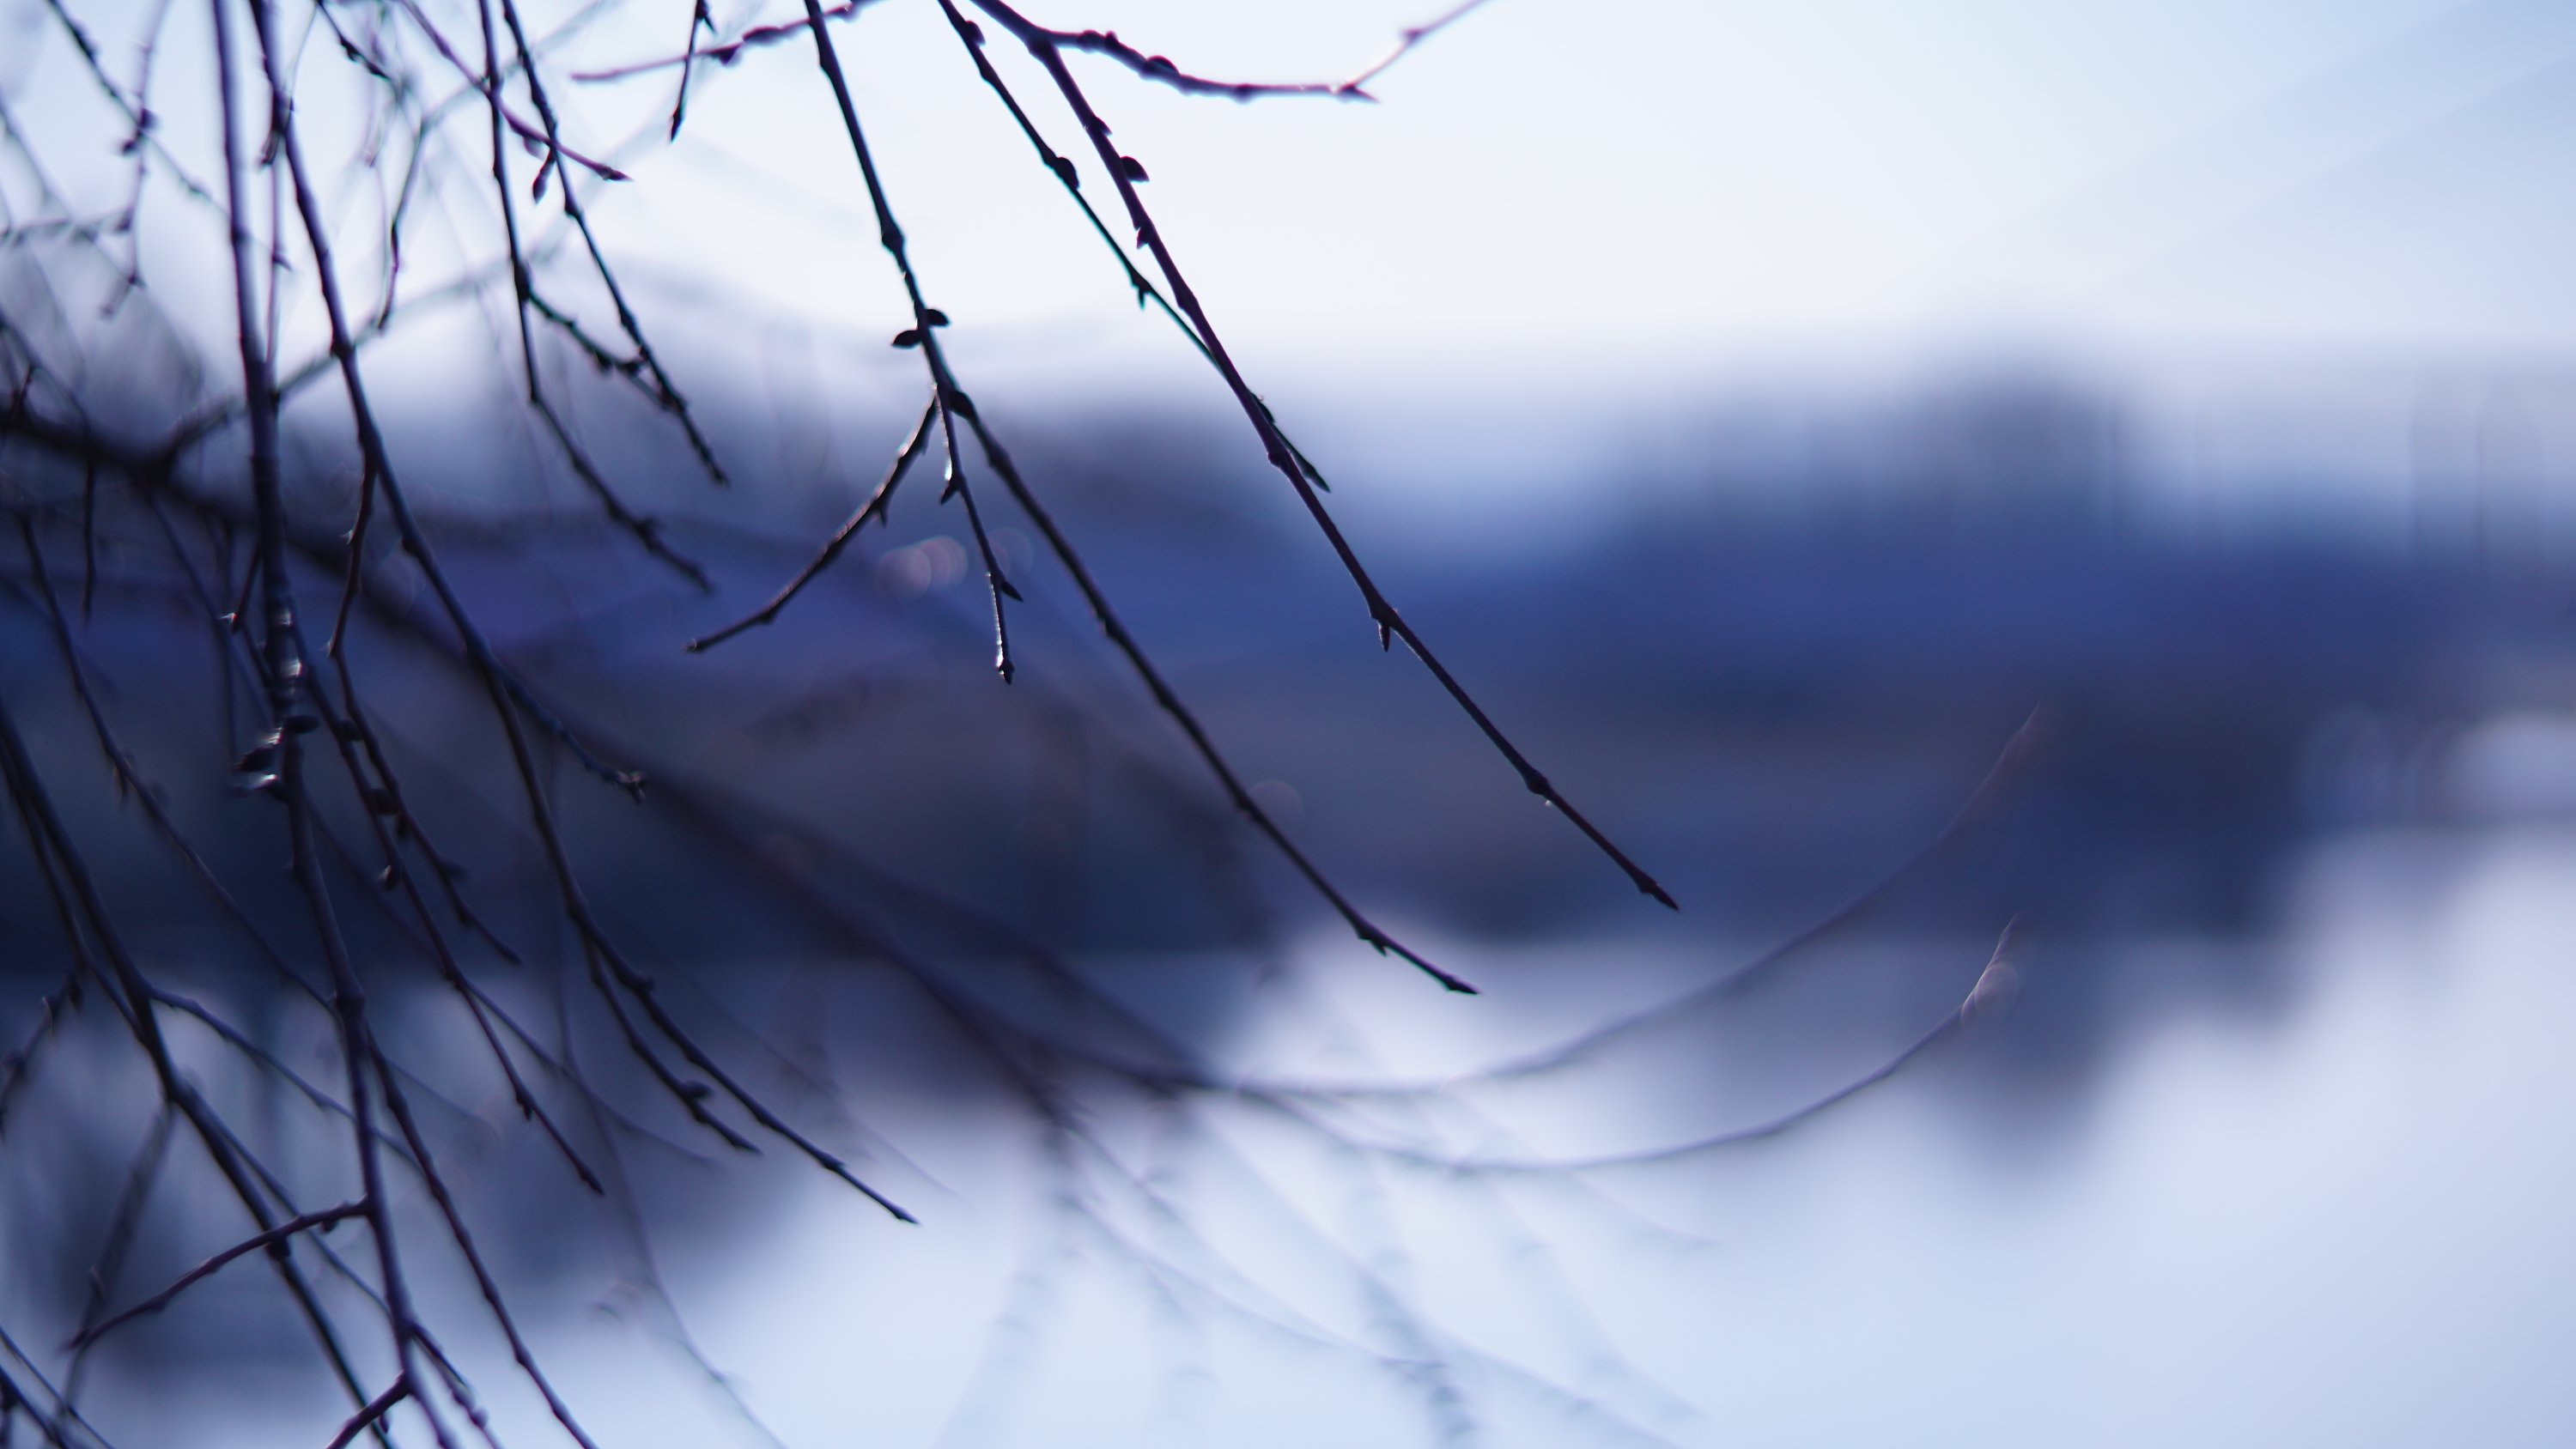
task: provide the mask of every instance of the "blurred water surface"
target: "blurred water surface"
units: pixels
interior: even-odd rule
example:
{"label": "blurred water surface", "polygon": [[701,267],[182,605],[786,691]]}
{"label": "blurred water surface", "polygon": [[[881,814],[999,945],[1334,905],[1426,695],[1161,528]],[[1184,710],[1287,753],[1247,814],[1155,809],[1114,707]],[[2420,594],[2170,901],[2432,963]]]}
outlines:
{"label": "blurred water surface", "polygon": [[[772,1076],[927,1220],[896,1230],[787,1163],[707,1165],[644,1145],[629,1155],[671,1307],[549,1195],[561,1165],[469,1118],[460,1168],[556,1373],[606,1442],[760,1442],[708,1367],[786,1443],[1406,1443],[1471,1431],[1494,1442],[2551,1444],[2576,1427],[2554,1348],[2569,1340],[2575,1086],[2565,1070],[2576,747],[2564,573],[2544,498],[2417,478],[2420,505],[2393,536],[2327,512],[2249,512],[2197,532],[2153,517],[2159,480],[2108,403],[2022,386],[1882,409],[1884,462],[1774,457],[1775,496],[1669,477],[1621,522],[1497,547],[1389,549],[1400,596],[1510,729],[1690,907],[1656,913],[1525,797],[1424,683],[1357,640],[1328,564],[1181,426],[1063,427],[1032,449],[1137,626],[1279,817],[1377,913],[1487,993],[1461,1000],[1356,945],[1235,828],[1057,586],[1030,583],[1018,684],[990,679],[973,568],[937,513],[911,516],[774,628],[700,660],[670,650],[725,606],[671,599],[594,541],[466,534],[453,555],[504,641],[580,719],[663,781],[646,811],[603,790],[564,789],[564,822],[601,908],[777,1060]],[[1040,1010],[994,940],[1036,940],[1234,1081],[1360,1089],[1314,1107],[1346,1141],[1323,1141],[1253,1094],[1102,1100],[1094,1156],[1069,1151],[901,994],[811,947],[780,883],[875,912],[1009,1011]],[[325,1431],[337,1411],[255,1348],[168,1377],[154,1353],[204,1353],[221,1305],[101,1368],[100,1409],[214,1444]],[[379,688],[504,929],[547,939],[534,862],[492,835],[493,778],[431,650]],[[2019,1002],[1781,1137],[1649,1164],[1537,1171],[1765,1122],[1865,1078],[1954,1011],[2017,915]],[[1702,989],[1859,896],[1861,910],[1741,989],[1648,1018],[1559,1069],[1498,1083],[1477,1074]],[[201,754],[204,715],[115,684],[135,659],[198,647],[146,615],[108,614],[135,652],[100,663],[135,745]],[[242,991],[182,900],[128,886],[133,921],[201,991]],[[796,559],[792,533],[688,524],[743,598]],[[81,744],[32,632],[7,655],[46,750]],[[171,776],[173,807],[227,843],[255,828],[210,780]],[[384,996],[425,1058],[456,1051],[434,996]],[[246,901],[277,892],[254,844],[216,853]],[[972,904],[978,925],[906,914],[923,888]],[[11,887],[12,936],[40,940],[39,892]],[[750,843],[737,866],[703,829],[708,809]],[[479,1373],[506,1418],[522,1411],[499,1360]],[[426,1291],[457,1314],[475,1307],[450,1276]],[[100,798],[85,829],[131,832]]]}
{"label": "blurred water surface", "polygon": [[[2576,1023],[2567,896],[2576,836],[2555,826],[2360,835],[2303,853],[2285,928],[2259,944],[2140,934],[2107,946],[2143,997],[2165,976],[2267,954],[2293,1000],[2267,1023],[2153,1014],[2123,1032],[2076,1105],[2025,1100],[2050,1086],[1996,1082],[1984,1037],[1782,1140],[1697,1161],[1487,1185],[1280,1155],[1255,1114],[1221,1115],[1203,1143],[1168,1144],[1162,1185],[1191,1203],[1188,1220],[1141,1227],[1188,1263],[1202,1234],[1231,1253],[1245,1280],[1158,1281],[1052,1204],[1019,1123],[929,1112],[881,1124],[955,1194],[925,1201],[923,1230],[888,1233],[824,1184],[785,1177],[754,1219],[675,1246],[671,1267],[699,1346],[787,1443],[1420,1444],[1449,1422],[1402,1373],[1276,1326],[1352,1312],[1336,1242],[1353,1242],[1451,1343],[1463,1412],[1484,1442],[2549,1445],[2576,1426],[2561,1350],[2576,1328],[2576,1253],[2563,1229],[2576,1181],[2576,1098],[2563,1047]],[[1580,970],[1587,1013],[1607,1015],[1705,967],[1599,942],[1479,953],[1497,993],[1472,1026],[1387,984],[1378,963],[1318,942],[1323,989],[1398,1061],[1476,1061],[1563,1030],[1569,1013],[1533,1018],[1522,988]],[[551,1361],[604,1443],[760,1442],[652,1332],[559,1313],[541,1335]],[[1570,1147],[1679,1134],[1738,1117],[1742,1100],[1617,1093],[1547,1110],[1545,1139]],[[201,1417],[190,1442],[253,1445],[334,1413]],[[1819,1080],[1867,1050],[1807,1054]],[[2073,1113],[2031,1151],[2031,1118]]]}
{"label": "blurred water surface", "polygon": [[[1679,1443],[2551,1445],[2576,1430],[2576,1395],[2558,1366],[2576,1325],[2576,1252],[2563,1229],[2576,1181],[2576,1089],[2564,1062],[2576,1010],[2567,901],[2576,837],[2552,827],[2437,838],[2389,831],[2309,852],[2286,930],[2260,945],[2292,979],[2297,1005],[2269,1025],[2173,1017],[2124,1033],[2068,1129],[2042,1154],[2020,1150],[2033,1105],[1979,1077],[1979,1046],[1800,1134],[1736,1157],[1506,1186],[1497,1202],[1438,1178],[1398,1179],[1383,1210],[1412,1228],[1388,1270],[1464,1342],[1532,1364]],[[843,1442],[856,1401],[889,1440],[933,1443],[943,1422],[972,1428],[959,1443],[1419,1443],[1418,1406],[1392,1375],[1291,1346],[1202,1305],[1156,1312],[1111,1257],[1073,1242],[1034,1250],[1043,1289],[1018,1295],[988,1250],[997,1234],[1049,1239],[1042,1209],[1011,1223],[978,1204],[925,1248],[853,1239],[845,1210],[815,1195],[711,1297],[703,1326],[724,1361],[743,1365],[791,1441]],[[1504,1373],[1467,1369],[1471,1412],[1499,1444],[1624,1439],[1604,1419]],[[1567,1118],[1560,1142],[1628,1140],[1645,1120],[1707,1123],[1715,1106],[1625,1099]],[[2142,979],[2249,947],[2139,935],[2110,948]],[[1386,993],[1348,981],[1356,961],[1331,974],[1363,1019],[1392,1024]],[[1009,1305],[1023,1318],[997,1331],[1007,1373],[976,1375],[985,1324]],[[1511,976],[1572,970],[1598,947],[1530,951]],[[1295,1283],[1293,1234],[1249,1256]],[[1247,1193],[1207,1210],[1217,1220],[1261,1206]],[[1506,990],[1496,1015],[1526,1031]]]}

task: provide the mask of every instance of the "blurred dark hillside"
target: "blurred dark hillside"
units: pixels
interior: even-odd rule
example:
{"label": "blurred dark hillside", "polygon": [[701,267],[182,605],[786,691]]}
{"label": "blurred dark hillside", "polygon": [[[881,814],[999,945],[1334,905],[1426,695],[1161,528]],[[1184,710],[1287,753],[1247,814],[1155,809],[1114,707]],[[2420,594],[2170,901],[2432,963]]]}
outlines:
{"label": "blurred dark hillside", "polygon": [[[1677,889],[1693,928],[1754,937],[1796,929],[1912,855],[1944,825],[2034,708],[2044,743],[1972,838],[1886,907],[1885,929],[1973,930],[2020,909],[2082,934],[2258,931],[2281,859],[2315,833],[2468,809],[2445,782],[2462,729],[2499,714],[2566,704],[2568,583],[2541,560],[2358,533],[2331,516],[2284,513],[2212,537],[2162,525],[2117,403],[2068,384],[2017,381],[1932,390],[1785,446],[1714,447],[1623,521],[1476,557],[1400,532],[1368,539],[1390,589],[1548,771]],[[495,435],[415,421],[459,440],[417,486],[447,499],[450,566],[496,638],[575,722],[654,781],[643,809],[567,775],[561,788],[600,896],[682,956],[759,958],[794,945],[761,911],[710,892],[698,822],[755,803],[762,826],[729,826],[751,858],[860,899],[912,882],[1066,950],[1207,949],[1312,907],[1244,832],[1014,521],[998,546],[1032,603],[1017,615],[1018,683],[993,680],[984,586],[955,510],[910,495],[777,624],[695,657],[678,646],[765,598],[857,491],[848,481],[792,499],[764,480],[674,519],[673,536],[712,565],[720,589],[701,600],[583,521],[483,514],[472,502]],[[1382,911],[1466,936],[1556,935],[1612,927],[1631,906],[1625,886],[1531,803],[1426,680],[1379,657],[1346,580],[1226,436],[1141,415],[1027,430],[1026,464],[1130,622],[1297,837]],[[96,619],[84,634],[146,760],[189,818],[220,834],[244,812],[205,763],[230,747],[196,698],[216,691],[201,622],[111,534]],[[498,758],[408,562],[388,555],[373,572],[384,715],[453,795],[433,802],[468,843],[500,819]],[[74,720],[16,571],[6,672],[67,762]],[[41,898],[10,857],[9,938],[42,941]],[[132,906],[182,929],[195,904],[137,883]],[[465,864],[507,880],[532,868],[523,842]],[[245,892],[284,888],[256,861],[225,853]],[[636,457],[641,496],[695,499]]]}

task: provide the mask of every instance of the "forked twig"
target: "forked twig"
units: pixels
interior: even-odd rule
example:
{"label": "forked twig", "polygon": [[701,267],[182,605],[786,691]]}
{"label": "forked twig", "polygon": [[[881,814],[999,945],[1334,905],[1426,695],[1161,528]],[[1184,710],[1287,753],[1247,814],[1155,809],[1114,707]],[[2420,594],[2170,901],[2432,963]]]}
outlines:
{"label": "forked twig", "polygon": [[[605,83],[692,64],[694,60],[708,60],[724,66],[732,66],[746,51],[789,42],[801,36],[813,22],[806,16],[751,28],[731,42],[701,47],[694,44],[684,54],[614,67],[573,72],[570,77],[579,83]],[[823,10],[825,21],[848,20],[880,0],[846,0],[842,3]]]}
{"label": "forked twig", "polygon": [[883,480],[787,584],[758,610],[709,634],[692,639],[684,647],[690,652],[702,652],[750,629],[770,624],[803,589],[832,565],[863,526],[873,518],[883,522],[895,490],[925,448],[939,408],[935,400],[926,406],[920,419],[898,450]]}
{"label": "forked twig", "polygon": [[862,175],[878,227],[878,240],[898,271],[910,305],[912,324],[895,336],[894,346],[918,348],[923,357],[943,438],[947,475],[940,501],[957,496],[964,505],[986,575],[994,619],[997,671],[1007,683],[1015,669],[1009,649],[1005,601],[1021,598],[998,562],[966,473],[956,431],[957,416],[973,417],[973,406],[951,371],[937,331],[950,321],[945,313],[929,305],[861,126],[852,93],[818,0],[804,0],[818,61],[830,85],[846,135]]}
{"label": "forked twig", "polygon": [[1355,92],[1402,60],[1426,40],[1483,7],[1489,0],[1465,0],[1431,20],[1403,29],[1395,45],[1379,59],[1339,84],[1341,90]]}
{"label": "forked twig", "polygon": [[129,1321],[160,1312],[188,1288],[248,1253],[276,1247],[304,1231],[327,1228],[368,1211],[361,1203],[349,1202],[326,1209],[301,1214],[214,1254],[183,1273],[168,1286],[144,1300],[80,1331],[70,1343],[74,1348],[90,1344]]}
{"label": "forked twig", "polygon": [[1384,595],[1330,514],[1297,454],[1232,360],[1136,189],[1146,174],[1140,163],[1116,150],[1108,129],[1065,63],[1057,33],[1035,24],[1001,0],[973,0],[976,8],[1001,24],[1037,58],[1082,126],[1126,208],[1140,244],[1153,254],[1174,301],[1263,443],[1268,461],[1285,477],[1357,587],[1383,646],[1400,636],[1513,769],[1526,789],[1560,812],[1628,877],[1637,890],[1671,909],[1678,906],[1668,892],[1571,804],[1510,740]]}

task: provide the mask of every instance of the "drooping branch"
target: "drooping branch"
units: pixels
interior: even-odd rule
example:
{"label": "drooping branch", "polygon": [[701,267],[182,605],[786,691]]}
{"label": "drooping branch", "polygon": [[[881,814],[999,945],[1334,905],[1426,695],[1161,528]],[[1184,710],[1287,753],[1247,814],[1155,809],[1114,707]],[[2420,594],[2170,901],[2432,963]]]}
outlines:
{"label": "drooping branch", "polygon": [[1662,1147],[1571,1157],[1446,1156],[1403,1144],[1371,1144],[1370,1151],[1421,1166],[1461,1175],[1502,1175],[1565,1174],[1667,1163],[1775,1138],[1891,1079],[1938,1046],[1976,1025],[2009,1010],[2021,988],[2021,923],[2018,917],[2006,925],[1990,958],[1957,1008],[1872,1070],[1850,1079],[1807,1103],[1748,1126],[1726,1129]]}
{"label": "drooping branch", "polygon": [[729,625],[689,641],[685,647],[689,652],[702,652],[752,628],[771,624],[798,594],[832,565],[864,525],[872,519],[884,521],[894,492],[923,451],[939,411],[936,401],[926,406],[919,421],[898,450],[883,480],[795,576],[759,609]]}
{"label": "drooping branch", "polygon": [[305,1231],[327,1228],[368,1212],[362,1203],[348,1202],[326,1209],[301,1214],[216,1253],[192,1267],[159,1292],[80,1331],[71,1342],[77,1347],[93,1343],[127,1322],[162,1311],[188,1288],[244,1255],[274,1247]]}
{"label": "drooping branch", "polygon": [[966,472],[955,425],[960,412],[972,417],[973,406],[951,371],[937,331],[949,323],[946,314],[929,305],[862,128],[849,85],[818,0],[804,0],[820,66],[832,90],[847,138],[861,172],[878,227],[878,240],[895,265],[909,302],[913,324],[896,335],[893,345],[920,350],[933,392],[932,406],[940,424],[948,473],[940,501],[955,497],[963,502],[984,569],[992,604],[996,645],[995,669],[1007,683],[1013,673],[1004,600],[1021,598],[997,559]]}
{"label": "drooping branch", "polygon": [[1339,90],[1355,92],[1402,60],[1425,41],[1483,7],[1490,0],[1464,0],[1431,20],[1403,29],[1393,47],[1379,59],[1339,84]]}
{"label": "drooping branch", "polygon": [[[230,10],[227,0],[210,0],[223,116],[221,125],[242,383],[251,437],[251,474],[258,521],[257,568],[262,584],[265,668],[271,728],[253,754],[252,779],[284,807],[291,874],[310,912],[315,936],[328,966],[361,1189],[358,1205],[373,1241],[394,1364],[407,1378],[416,1346],[416,1322],[391,1217],[369,1092],[371,1042],[365,1018],[365,997],[316,858],[312,810],[302,771],[303,735],[320,723],[306,706],[305,650],[292,587],[285,512],[277,456],[276,392],[255,294],[241,176],[244,149],[235,105]],[[292,148],[290,109],[267,0],[248,0],[272,133]],[[422,1404],[440,1449],[453,1449],[445,1424]]]}
{"label": "drooping branch", "polygon": [[[1057,46],[1106,57],[1143,79],[1191,95],[1249,101],[1272,98],[1321,98],[1368,102],[1377,100],[1364,87],[1423,43],[1488,2],[1469,0],[1432,19],[1400,30],[1396,44],[1378,59],[1341,81],[1245,82],[1212,77],[1188,71],[1166,56],[1146,52],[1120,39],[1114,31],[1053,29],[1044,32]],[[703,0],[698,0],[687,47],[679,54],[616,66],[573,72],[574,81],[602,84],[675,68],[683,71],[669,134],[676,138],[685,106],[689,71],[699,59],[730,66],[747,50],[781,43],[817,23],[813,16],[750,28],[733,41],[700,47],[696,42],[700,29],[714,33]],[[822,11],[822,21],[846,20],[877,0],[847,0]]]}
{"label": "drooping branch", "polygon": [[[608,68],[572,72],[571,79],[586,83],[605,83],[674,68],[686,68],[698,60],[712,61],[721,66],[732,66],[746,51],[785,43],[800,38],[813,22],[810,16],[750,28],[733,41],[705,46],[692,45],[683,54]],[[823,17],[826,22],[848,20],[880,0],[848,0],[823,10]],[[675,106],[674,136],[678,129]]]}
{"label": "drooping branch", "polygon": [[1263,444],[1267,459],[1286,479],[1361,594],[1382,645],[1399,636],[1508,763],[1528,791],[1565,816],[1646,895],[1669,908],[1678,908],[1669,893],[1586,817],[1535,767],[1445,666],[1387,598],[1340,529],[1267,408],[1237,368],[1136,189],[1146,174],[1141,164],[1117,150],[1103,121],[1065,63],[1063,48],[1055,33],[1034,24],[1001,0],[973,0],[978,9],[1001,24],[1037,58],[1091,140],[1101,163],[1124,203],[1139,243],[1153,254],[1172,297]]}
{"label": "drooping branch", "polygon": [[[490,151],[494,198],[502,218],[515,310],[526,403],[543,424],[576,477],[591,492],[609,518],[636,539],[648,553],[669,565],[705,593],[713,587],[702,566],[673,550],[663,538],[660,520],[635,514],[572,435],[561,414],[544,389],[535,346],[531,312],[534,281],[522,244],[504,134],[506,112],[501,93],[502,70],[490,0],[478,4],[485,60],[481,83],[490,118]],[[578,219],[582,215],[570,184],[564,186],[568,214]],[[537,184],[541,189],[548,170],[562,153],[557,149],[540,165]],[[550,135],[552,130],[551,111],[545,111]]]}

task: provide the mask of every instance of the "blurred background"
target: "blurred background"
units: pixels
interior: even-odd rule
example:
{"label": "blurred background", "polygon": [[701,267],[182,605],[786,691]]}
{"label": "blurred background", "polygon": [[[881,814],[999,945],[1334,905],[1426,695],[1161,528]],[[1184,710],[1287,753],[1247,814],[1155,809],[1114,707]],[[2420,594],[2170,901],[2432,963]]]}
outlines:
{"label": "blurred background", "polygon": [[[1490,0],[1368,84],[1375,100],[1224,100],[1152,85],[1092,56],[1076,72],[1151,180],[1142,190],[1233,357],[1330,482],[1327,496],[1378,580],[1496,722],[1681,903],[1668,915],[1531,797],[1402,646],[1377,649],[1365,609],[1221,383],[1162,314],[1144,308],[925,0],[886,0],[836,28],[892,196],[964,384],[1253,795],[1371,917],[1484,994],[1458,998],[1358,942],[1228,807],[1020,515],[987,503],[1012,578],[1013,684],[992,673],[990,599],[930,466],[775,626],[682,654],[758,605],[874,486],[920,410],[919,355],[884,341],[910,320],[810,51],[797,38],[699,65],[686,127],[664,133],[675,72],[578,79],[667,56],[689,38],[681,10],[545,6],[553,95],[573,138],[634,179],[581,193],[645,323],[735,480],[709,488],[667,421],[552,342],[540,353],[575,432],[716,587],[702,595],[602,525],[519,396],[507,280],[489,272],[496,217],[469,105],[420,200],[401,284],[422,300],[368,345],[394,455],[493,641],[580,730],[653,780],[642,809],[559,761],[551,779],[587,887],[711,1032],[925,1222],[888,1222],[774,1152],[756,1163],[692,1136],[566,1003],[571,956],[500,747],[408,560],[381,546],[362,628],[375,712],[498,930],[531,964],[475,963],[633,1103],[579,1130],[621,1173],[596,1206],[497,1094],[470,1032],[398,931],[350,908],[389,1026],[439,1108],[469,1210],[601,1444],[2556,1444],[2576,1435],[2576,10],[2538,0],[1791,6]],[[0,498],[45,532],[56,604],[0,538],[0,684],[142,951],[176,988],[327,1080],[328,1026],[250,963],[121,800],[61,662],[63,614],[123,739],[223,880],[260,919],[292,919],[268,813],[227,792],[247,724],[147,513],[115,513],[85,562],[79,459],[0,435]],[[14,388],[139,442],[222,394],[231,340],[220,223],[164,176],[135,225],[80,246],[44,220],[127,204],[120,126],[48,4],[0,0]],[[42,1364],[90,1309],[137,1297],[238,1236],[176,1153],[166,1183],[121,1216],[154,1093],[110,1031],[31,1072],[0,1133],[0,1322]],[[99,1351],[85,1411],[117,1443],[319,1443],[344,1415],[272,1286],[241,1274]],[[1285,6],[1055,1],[1044,23],[1113,30],[1195,73],[1326,82],[1433,16],[1386,0]],[[380,210],[400,187],[363,75],[308,25],[296,96],[370,305],[385,264]],[[204,16],[72,5],[116,75],[160,34],[153,105],[178,160],[215,174]],[[0,845],[0,1007],[13,1047],[68,953],[14,832]],[[324,1120],[207,1040],[202,1069],[299,1179],[335,1184]],[[358,470],[327,386],[286,409],[297,496],[344,520]],[[1000,37],[989,53],[1122,236],[1115,199],[1040,71]],[[497,1343],[458,1345],[517,1443],[547,1430]],[[2018,1000],[1916,1049],[1978,981],[2009,921]],[[541,274],[603,329],[615,315],[557,226]],[[1175,1046],[1199,1081],[1104,1070],[1074,1047]],[[985,1059],[974,1023],[1045,1026],[1066,1049]],[[1664,1154],[1893,1076],[1755,1141]],[[281,309],[281,357],[316,355],[323,321],[300,294]],[[430,1250],[423,1295],[472,1320],[474,1287]],[[1080,1131],[1031,1111],[1014,1074],[1035,1070],[1077,1107]],[[781,5],[715,6],[715,36],[793,18]],[[238,485],[239,434],[216,435],[207,489]]]}

